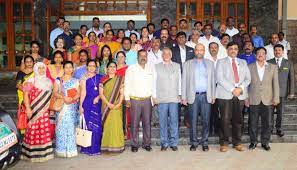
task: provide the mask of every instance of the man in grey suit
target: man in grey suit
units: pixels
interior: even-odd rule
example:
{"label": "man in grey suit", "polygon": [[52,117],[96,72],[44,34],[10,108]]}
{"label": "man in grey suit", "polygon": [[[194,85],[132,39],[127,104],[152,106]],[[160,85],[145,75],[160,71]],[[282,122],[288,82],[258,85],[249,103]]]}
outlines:
{"label": "man in grey suit", "polygon": [[250,120],[249,128],[250,142],[249,149],[255,149],[257,145],[258,125],[259,117],[261,117],[261,145],[266,151],[270,150],[269,142],[271,133],[270,128],[271,130],[271,117],[273,113],[273,106],[276,106],[279,102],[279,90],[278,73],[278,69],[276,65],[266,62],[266,56],[267,50],[263,47],[259,47],[256,51],[256,63],[250,64],[249,68],[251,75],[251,83],[248,89],[250,112],[249,116]]}
{"label": "man in grey suit", "polygon": [[[234,148],[239,151],[245,150],[241,142],[242,131],[241,130],[243,122],[242,115],[242,111],[244,104],[244,100],[247,99],[247,89],[251,81],[250,72],[247,65],[246,61],[238,58],[237,57],[239,49],[237,44],[233,42],[229,42],[227,46],[227,51],[228,57],[221,59],[217,62],[216,69],[216,77],[217,83],[216,92],[216,96],[219,107],[220,113],[220,127],[219,131],[220,147],[220,152],[225,152],[228,150],[229,138],[232,134],[232,143]],[[232,125],[232,133],[231,133],[230,129],[230,125]]]}
{"label": "man in grey suit", "polygon": [[[280,44],[278,44],[274,46],[274,54],[275,58],[267,61],[270,63],[275,64],[278,66],[279,70],[278,74],[279,76],[280,96],[280,102],[276,107],[277,113],[276,124],[275,126],[277,135],[281,137],[285,135],[281,128],[282,119],[282,115],[284,111],[284,104],[285,98],[293,98],[294,96],[295,91],[295,87],[294,70],[293,63],[283,57],[284,53],[284,46]],[[271,129],[273,132],[274,120],[274,113],[272,116],[272,129]]]}
{"label": "man in grey suit", "polygon": [[190,141],[191,145],[190,150],[195,151],[198,145],[197,132],[197,125],[198,115],[201,114],[202,126],[202,137],[200,141],[203,151],[208,151],[209,149],[208,145],[209,125],[210,114],[211,104],[213,104],[215,100],[215,83],[214,64],[209,60],[204,58],[205,51],[205,47],[201,44],[197,44],[195,48],[195,58],[186,62],[183,67],[182,82],[182,103],[185,105],[189,105],[190,134]]}

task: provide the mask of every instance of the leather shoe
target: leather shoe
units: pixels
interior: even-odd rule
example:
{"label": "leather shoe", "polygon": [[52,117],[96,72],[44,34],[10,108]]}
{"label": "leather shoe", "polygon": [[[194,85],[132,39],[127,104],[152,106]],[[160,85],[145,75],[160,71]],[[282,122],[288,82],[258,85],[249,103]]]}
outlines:
{"label": "leather shoe", "polygon": [[191,151],[196,151],[196,149],[197,147],[193,145],[191,145],[190,150]]}
{"label": "leather shoe", "polygon": [[137,147],[133,147],[132,145],[131,150],[133,152],[138,152],[138,148]]}
{"label": "leather shoe", "polygon": [[178,149],[178,147],[176,146],[171,146],[170,149],[171,147],[172,151],[177,151]]}
{"label": "leather shoe", "polygon": [[226,145],[220,145],[220,152],[227,152],[228,150],[228,146]]}
{"label": "leather shoe", "polygon": [[151,146],[146,146],[142,148],[149,152],[153,150],[152,149]]}
{"label": "leather shoe", "polygon": [[166,146],[161,146],[161,151],[166,151],[168,147]]}
{"label": "leather shoe", "polygon": [[202,150],[205,152],[209,151],[209,149],[208,145],[204,145],[203,147],[202,145]]}
{"label": "leather shoe", "polygon": [[238,151],[244,151],[244,148],[242,144],[237,144],[239,145],[232,146]]}
{"label": "leather shoe", "polygon": [[276,134],[280,137],[283,137],[284,136],[284,132],[281,130],[277,130]]}
{"label": "leather shoe", "polygon": [[249,148],[250,149],[255,149],[257,146],[258,145],[254,143],[250,143]]}
{"label": "leather shoe", "polygon": [[263,144],[261,145],[263,149],[267,151],[271,150],[270,146],[267,144]]}

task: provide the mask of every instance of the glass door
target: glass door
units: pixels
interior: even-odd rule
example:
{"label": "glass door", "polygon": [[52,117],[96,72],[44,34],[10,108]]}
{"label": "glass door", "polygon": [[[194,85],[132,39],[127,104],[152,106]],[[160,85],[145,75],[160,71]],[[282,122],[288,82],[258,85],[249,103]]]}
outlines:
{"label": "glass door", "polygon": [[0,69],[3,70],[7,68],[8,66],[8,56],[7,41],[7,21],[6,8],[7,6],[5,0],[0,0]]}
{"label": "glass door", "polygon": [[35,40],[34,27],[34,16],[33,1],[31,0],[14,0],[13,5],[13,19],[14,35],[15,63],[15,67],[19,67],[21,63],[22,58],[27,54],[30,54],[30,43],[34,38]]}

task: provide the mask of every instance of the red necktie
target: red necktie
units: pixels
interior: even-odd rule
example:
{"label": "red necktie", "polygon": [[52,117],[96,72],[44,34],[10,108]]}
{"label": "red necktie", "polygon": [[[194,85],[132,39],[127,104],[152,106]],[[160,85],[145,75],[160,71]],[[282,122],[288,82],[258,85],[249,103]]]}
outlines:
{"label": "red necktie", "polygon": [[235,60],[233,57],[232,61],[232,65],[234,76],[235,83],[238,83],[239,82],[239,78],[237,66],[235,62]]}

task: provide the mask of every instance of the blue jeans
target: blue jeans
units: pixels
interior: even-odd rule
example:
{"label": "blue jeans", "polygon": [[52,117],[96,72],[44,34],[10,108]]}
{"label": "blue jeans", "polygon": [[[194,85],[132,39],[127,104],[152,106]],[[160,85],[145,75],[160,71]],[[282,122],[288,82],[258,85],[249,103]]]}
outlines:
{"label": "blue jeans", "polygon": [[[159,105],[158,103],[157,110],[159,115],[160,133],[161,145],[165,147],[172,146],[177,146],[178,144],[178,140],[179,136],[178,131],[178,103],[160,103]],[[168,136],[168,126],[169,128],[169,132],[170,134]]]}
{"label": "blue jeans", "polygon": [[[194,103],[189,105],[189,109],[190,129],[190,144],[196,146],[200,143],[202,145],[208,145],[209,125],[210,118],[210,114],[211,104],[207,102],[207,98],[206,94],[196,94]],[[201,142],[198,142],[197,127],[197,122],[199,113],[200,113],[202,124],[202,137],[200,141]]]}

